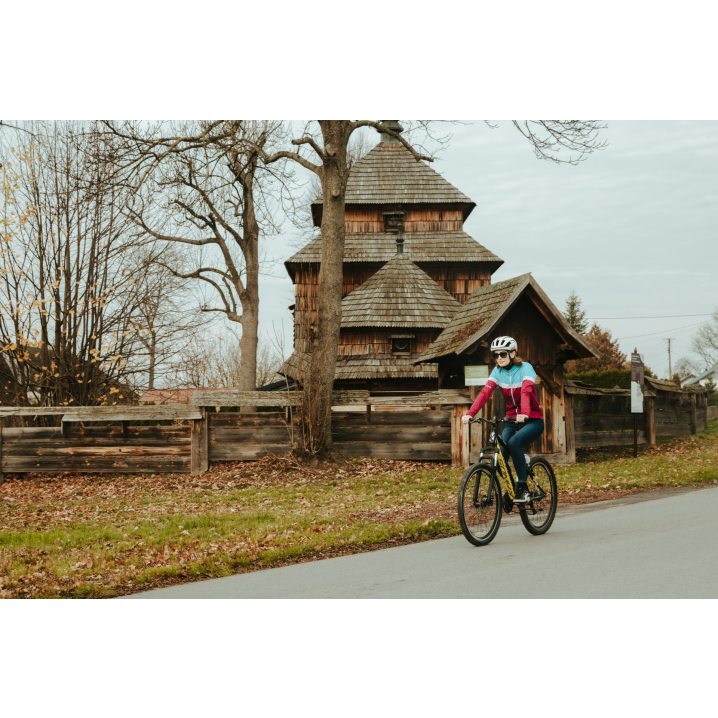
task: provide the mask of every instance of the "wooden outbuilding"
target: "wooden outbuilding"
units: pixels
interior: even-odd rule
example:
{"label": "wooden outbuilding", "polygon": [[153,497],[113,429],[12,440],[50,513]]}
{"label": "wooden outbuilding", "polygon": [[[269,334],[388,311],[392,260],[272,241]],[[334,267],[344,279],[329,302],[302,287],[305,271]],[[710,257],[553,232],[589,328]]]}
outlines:
{"label": "wooden outbuilding", "polygon": [[[597,356],[596,350],[570,326],[562,314],[549,299],[530,273],[477,289],[455,315],[433,344],[415,359],[416,363],[427,362],[438,363],[439,389],[450,389],[464,387],[466,366],[485,366],[489,373],[494,365],[489,351],[492,337],[506,335],[517,339],[519,357],[532,364],[537,374],[537,395],[545,415],[546,429],[536,446],[530,447],[529,453],[549,454],[554,461],[573,461],[575,457],[575,442],[573,436],[572,398],[564,391],[563,366],[567,360]],[[497,388],[482,412],[485,417],[502,416],[505,409],[503,396]],[[481,387],[472,387],[471,398],[475,398]],[[477,434],[473,441],[474,447],[482,439]]]}

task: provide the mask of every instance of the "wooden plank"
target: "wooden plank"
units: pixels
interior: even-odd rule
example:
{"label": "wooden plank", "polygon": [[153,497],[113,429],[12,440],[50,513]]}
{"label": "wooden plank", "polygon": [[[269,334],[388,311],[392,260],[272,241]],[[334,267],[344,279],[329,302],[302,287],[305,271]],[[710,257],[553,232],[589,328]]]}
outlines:
{"label": "wooden plank", "polygon": [[282,443],[290,440],[290,427],[248,427],[210,428],[209,437],[210,444],[243,443]]}
{"label": "wooden plank", "polygon": [[574,400],[574,415],[578,417],[586,415],[623,415],[630,414],[630,399],[621,397],[603,397],[592,397],[588,400],[582,399]]}
{"label": "wooden plank", "polygon": [[63,415],[69,411],[69,407],[0,407],[0,418],[6,416],[40,416]]}
{"label": "wooden plank", "polygon": [[646,430],[647,443],[651,445],[655,445],[656,441],[655,403],[655,398],[645,398],[644,403]]}
{"label": "wooden plank", "polygon": [[452,410],[451,429],[451,452],[452,468],[466,467],[469,465],[469,432],[468,425],[464,425],[461,420],[471,406],[467,404],[454,406]]}
{"label": "wooden plank", "polygon": [[111,446],[80,446],[64,443],[46,443],[28,446],[23,444],[5,445],[4,450],[4,456],[23,457],[46,457],[50,456],[59,457],[99,457],[132,456],[136,457],[165,456],[190,456],[190,447],[186,445],[132,446],[121,445]]}
{"label": "wooden plank", "polygon": [[56,439],[47,439],[4,442],[4,451],[16,455],[32,455],[36,452],[51,448],[88,448],[105,447],[109,449],[118,448],[125,448],[129,450],[138,449],[145,447],[169,447],[173,449],[183,449],[190,453],[191,445],[189,437],[180,441],[170,441],[158,439],[143,439],[139,438],[125,441],[115,438],[100,441],[84,440],[77,440],[60,436]]}
{"label": "wooden plank", "polygon": [[342,444],[336,443],[335,447],[343,453],[349,456],[356,456],[402,460],[429,461],[451,461],[451,443],[441,444],[378,443],[368,443]]}
{"label": "wooden plank", "polygon": [[567,463],[573,464],[576,463],[576,450],[575,423],[573,410],[574,408],[574,400],[572,395],[564,394],[564,413],[565,427],[566,449]]}
{"label": "wooden plank", "polygon": [[[615,432],[588,432],[576,434],[576,446],[582,448],[591,447],[632,445],[634,440],[632,431],[617,431]],[[638,436],[638,443],[643,444],[647,443],[646,436],[644,431],[639,431]]]}
{"label": "wooden plank", "polygon": [[451,427],[397,427],[393,426],[363,427],[338,427],[332,426],[332,436],[335,442],[350,442],[354,441],[365,442],[369,441],[386,442],[451,442]]}
{"label": "wooden plank", "polygon": [[[210,429],[217,428],[250,427],[285,427],[287,423],[284,412],[262,412],[247,414],[236,413],[232,412],[220,413],[208,412],[208,417]],[[298,423],[298,416],[295,414],[292,419],[293,423]]]}
{"label": "wooden plank", "polygon": [[190,470],[192,475],[199,475],[201,470],[201,455],[200,444],[202,419],[193,419],[191,426],[191,468]]}
{"label": "wooden plank", "polygon": [[332,427],[369,426],[451,426],[451,411],[439,410],[433,411],[412,411],[394,412],[372,411],[370,423],[366,413],[336,413],[332,415]]}
{"label": "wooden plank", "polygon": [[200,474],[206,473],[209,469],[209,426],[208,411],[206,407],[201,407],[201,413],[202,415],[200,425],[199,445],[200,451]]}
{"label": "wooden plank", "polygon": [[[589,431],[615,431],[628,430],[633,431],[634,420],[632,415],[614,416],[585,416],[575,419],[575,432],[582,433]],[[639,427],[642,431],[645,427],[645,415],[639,415]]]}
{"label": "wooden plank", "polygon": [[541,381],[545,383],[550,392],[556,396],[562,396],[563,392],[563,386],[556,381],[552,375],[552,369],[536,364],[534,368]]}
{"label": "wooden plank", "polygon": [[0,423],[0,485],[4,484],[5,480],[3,470],[2,472],[3,458],[3,431],[4,427]]}
{"label": "wooden plank", "polygon": [[[128,443],[148,441],[161,441],[173,443],[189,443],[190,428],[185,426],[152,426],[128,427],[126,441],[122,437],[121,427],[115,426],[105,426],[83,427],[75,425],[69,425],[67,432],[67,441],[82,443],[100,443],[118,441]],[[23,427],[4,429],[4,437],[6,442],[24,442],[57,441],[62,440],[61,428],[57,427]]]}
{"label": "wooden plank", "polygon": [[402,397],[371,397],[366,401],[374,407],[387,406],[424,406],[445,405],[470,404],[470,399],[469,392],[443,391],[439,391],[418,395]]}
{"label": "wooden plank", "polygon": [[657,424],[656,429],[656,436],[686,436],[691,434],[689,425],[685,424],[677,424],[665,425]]}
{"label": "wooden plank", "polygon": [[162,405],[160,406],[90,407],[82,407],[64,414],[62,418],[63,422],[105,421],[170,420],[195,419],[200,418],[201,414],[198,407],[185,405]]}
{"label": "wooden plank", "polygon": [[[298,391],[282,392],[248,392],[229,389],[225,390],[194,392],[192,404],[198,406],[226,406],[235,407],[240,406],[273,407],[298,406],[302,403],[303,392]],[[369,391],[340,391],[332,393],[332,405],[338,405],[365,404],[369,396]]]}
{"label": "wooden plank", "polygon": [[698,429],[697,426],[696,396],[697,394],[690,394],[690,426],[691,434],[697,434]]}
{"label": "wooden plank", "polygon": [[248,461],[257,460],[269,455],[283,456],[289,454],[291,450],[291,446],[288,442],[279,444],[211,444],[209,447],[209,459],[212,461]]}
{"label": "wooden plank", "polygon": [[66,457],[60,458],[52,456],[46,457],[9,457],[4,460],[3,471],[8,472],[73,472],[108,473],[188,473],[190,469],[190,457],[132,457],[128,456],[111,458],[87,457]]}

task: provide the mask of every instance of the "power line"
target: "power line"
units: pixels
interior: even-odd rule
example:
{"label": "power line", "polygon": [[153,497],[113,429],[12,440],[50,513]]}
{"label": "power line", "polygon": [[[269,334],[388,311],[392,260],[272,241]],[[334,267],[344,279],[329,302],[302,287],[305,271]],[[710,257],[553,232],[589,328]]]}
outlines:
{"label": "power line", "polygon": [[602,317],[594,318],[589,317],[586,319],[592,321],[599,320],[620,320],[624,319],[628,320],[637,319],[680,318],[689,317],[695,317],[712,316],[712,312],[711,314],[680,315],[649,316],[635,317]]}
{"label": "power line", "polygon": [[621,341],[631,339],[638,338],[660,334],[666,331],[678,331],[691,328],[697,326],[701,326],[707,322],[700,322],[695,324],[686,326],[687,327],[676,328],[669,330],[663,330],[642,335],[636,335],[628,337],[619,338],[616,340]]}

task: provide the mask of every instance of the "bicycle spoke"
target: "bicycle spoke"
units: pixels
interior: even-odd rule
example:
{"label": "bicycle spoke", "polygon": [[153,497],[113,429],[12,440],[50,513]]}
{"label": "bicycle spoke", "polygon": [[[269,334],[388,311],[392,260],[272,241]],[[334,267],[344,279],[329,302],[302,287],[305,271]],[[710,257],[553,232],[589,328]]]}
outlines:
{"label": "bicycle spoke", "polygon": [[484,468],[477,467],[465,476],[461,485],[458,502],[458,511],[463,530],[467,539],[478,545],[489,542],[494,535],[501,517],[502,503],[501,492],[490,471]]}

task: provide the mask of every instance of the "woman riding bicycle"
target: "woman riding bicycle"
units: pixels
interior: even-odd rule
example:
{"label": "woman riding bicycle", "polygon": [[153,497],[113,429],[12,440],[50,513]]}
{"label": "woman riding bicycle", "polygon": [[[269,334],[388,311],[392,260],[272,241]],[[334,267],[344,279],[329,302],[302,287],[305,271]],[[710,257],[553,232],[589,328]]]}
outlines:
{"label": "woman riding bicycle", "polygon": [[[508,446],[517,477],[514,503],[525,503],[529,500],[527,481],[527,468],[525,459],[524,448],[538,438],[544,431],[544,420],[535,389],[536,374],[532,366],[516,355],[517,343],[512,337],[503,336],[494,339],[491,345],[491,352],[497,366],[493,370],[487,383],[467,413],[462,419],[463,423],[468,423],[484,405],[497,385],[502,389],[506,402],[506,416],[516,418],[516,423],[506,423],[502,435],[503,440]],[[503,446],[504,461],[508,461]]]}

